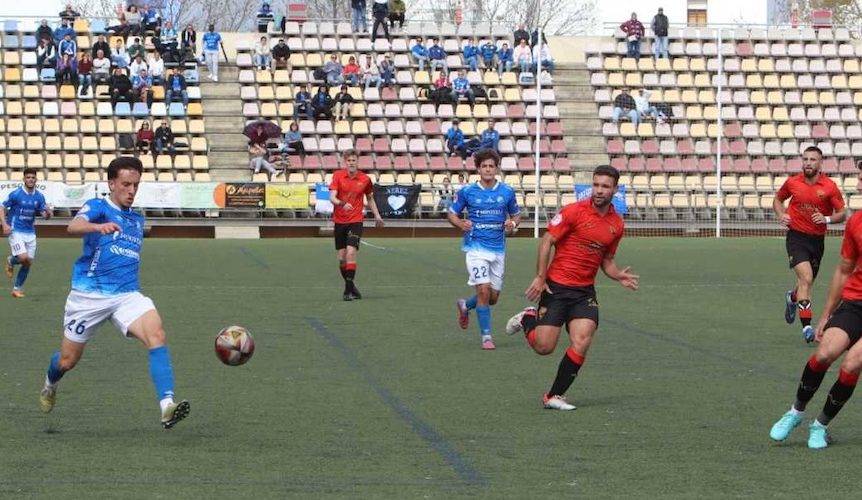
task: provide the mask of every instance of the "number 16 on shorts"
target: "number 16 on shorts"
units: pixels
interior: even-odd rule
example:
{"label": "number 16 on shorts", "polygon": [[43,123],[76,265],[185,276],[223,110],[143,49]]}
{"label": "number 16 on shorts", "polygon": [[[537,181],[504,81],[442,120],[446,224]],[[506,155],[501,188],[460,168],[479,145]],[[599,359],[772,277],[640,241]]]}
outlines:
{"label": "number 16 on shorts", "polygon": [[471,250],[466,253],[466,265],[468,273],[468,285],[473,286],[484,284],[490,284],[493,289],[498,291],[502,289],[505,266],[505,254],[499,254],[483,251]]}

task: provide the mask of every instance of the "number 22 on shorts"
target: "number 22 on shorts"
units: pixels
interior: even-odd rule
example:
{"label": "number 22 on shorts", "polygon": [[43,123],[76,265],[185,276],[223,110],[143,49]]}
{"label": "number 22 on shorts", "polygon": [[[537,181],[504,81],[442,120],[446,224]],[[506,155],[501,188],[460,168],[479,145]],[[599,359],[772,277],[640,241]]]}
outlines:
{"label": "number 22 on shorts", "polygon": [[473,267],[472,269],[473,275],[473,279],[476,279],[483,278],[488,276],[488,270],[487,266],[482,266],[478,267]]}

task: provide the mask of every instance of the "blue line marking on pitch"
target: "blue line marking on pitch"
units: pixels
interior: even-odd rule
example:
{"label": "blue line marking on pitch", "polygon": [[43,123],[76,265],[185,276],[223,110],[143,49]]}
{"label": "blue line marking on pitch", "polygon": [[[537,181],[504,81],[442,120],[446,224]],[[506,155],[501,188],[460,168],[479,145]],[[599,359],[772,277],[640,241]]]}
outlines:
{"label": "blue line marking on pitch", "polygon": [[240,252],[242,253],[256,264],[261,267],[265,269],[269,269],[270,267],[267,262],[253,253],[245,247],[240,247]]}
{"label": "blue line marking on pitch", "polygon": [[387,406],[409,425],[416,434],[420,437],[452,467],[462,481],[472,486],[488,486],[488,480],[477,470],[437,431],[428,423],[424,421],[396,396],[377,381],[357,357],[355,353],[346,345],[318,319],[309,317],[305,319],[314,330],[342,355],[348,366],[358,373]]}

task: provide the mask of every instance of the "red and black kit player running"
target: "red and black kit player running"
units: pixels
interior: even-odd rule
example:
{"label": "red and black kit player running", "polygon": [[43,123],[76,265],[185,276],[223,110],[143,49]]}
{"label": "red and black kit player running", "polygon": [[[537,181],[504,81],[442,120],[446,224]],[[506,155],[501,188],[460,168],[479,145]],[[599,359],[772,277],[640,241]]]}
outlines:
{"label": "red and black kit player running", "polygon": [[509,319],[506,329],[510,335],[522,330],[529,344],[537,354],[546,355],[554,352],[563,324],[567,327],[570,343],[561,361],[553,384],[543,398],[544,408],[562,410],[574,410],[575,406],[566,401],[564,395],[579,372],[598,326],[599,308],[594,287],[595,277],[600,268],[610,278],[632,290],[637,290],[640,278],[627,267],[621,270],[615,263],[614,256],[624,231],[624,223],[611,204],[619,178],[619,172],[611,166],[598,166],[593,173],[591,197],[566,206],[551,220],[539,246],[536,276],[525,292],[530,301],[538,301],[538,310],[531,306]]}
{"label": "red and black kit player running", "polygon": [[335,172],[330,183],[330,199],[334,207],[333,215],[335,248],[337,252],[341,274],[345,282],[343,300],[348,301],[363,298],[354,283],[357,268],[356,257],[363,231],[364,209],[366,201],[374,216],[377,227],[383,227],[384,222],[380,215],[373,196],[373,187],[369,176],[357,170],[357,153],[353,150],[347,150],[342,155],[345,168]]}
{"label": "red and black kit player running", "polygon": [[[789,325],[793,323],[798,309],[804,339],[808,342],[813,342],[815,333],[811,323],[813,313],[811,301],[811,290],[818,273],[824,250],[824,241],[828,224],[844,222],[846,212],[842,195],[835,183],[821,172],[822,152],[819,148],[811,146],[803,151],[803,167],[802,172],[787,179],[775,196],[773,203],[773,208],[781,224],[787,227],[786,244],[790,267],[796,273],[796,287],[785,294],[785,319]],[[784,202],[789,199],[789,206],[785,209]]]}
{"label": "red and black kit player running", "polygon": [[[815,339],[819,344],[815,353],[808,360],[803,370],[793,405],[772,427],[770,437],[777,441],[784,441],[793,429],[801,423],[806,406],[820,386],[829,367],[846,351],[838,373],[838,378],[830,390],[821,413],[809,426],[808,447],[814,449],[826,448],[830,441],[826,427],[849,399],[854,391],[862,366],[862,343],[857,342],[862,336],[862,212],[856,212],[846,224],[840,255],[840,260],[831,281],[823,313],[817,325]],[[862,192],[862,171],[856,189]]]}

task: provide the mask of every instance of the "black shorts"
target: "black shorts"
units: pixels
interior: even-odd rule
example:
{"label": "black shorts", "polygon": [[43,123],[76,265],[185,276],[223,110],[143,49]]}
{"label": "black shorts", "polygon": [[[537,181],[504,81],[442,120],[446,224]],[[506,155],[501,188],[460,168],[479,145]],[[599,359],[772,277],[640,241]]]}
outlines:
{"label": "black shorts", "polygon": [[825,328],[837,327],[844,331],[849,337],[851,342],[851,346],[857,342],[862,336],[862,301],[842,301],[829,318]]}
{"label": "black shorts", "polygon": [[340,250],[350,246],[359,249],[363,228],[363,223],[360,222],[341,224],[335,222],[334,229],[335,250]]}
{"label": "black shorts", "polygon": [[792,230],[788,230],[786,238],[786,248],[789,259],[789,267],[793,268],[797,265],[803,262],[809,262],[812,268],[815,279],[818,274],[820,265],[824,252],[824,236],[818,236],[812,235]]}
{"label": "black shorts", "polygon": [[548,280],[547,284],[552,293],[544,291],[539,301],[538,316],[538,325],[545,325],[560,327],[574,319],[592,319],[598,326],[599,320],[599,307],[596,296],[595,288],[591,286],[583,287],[571,287],[558,284]]}

